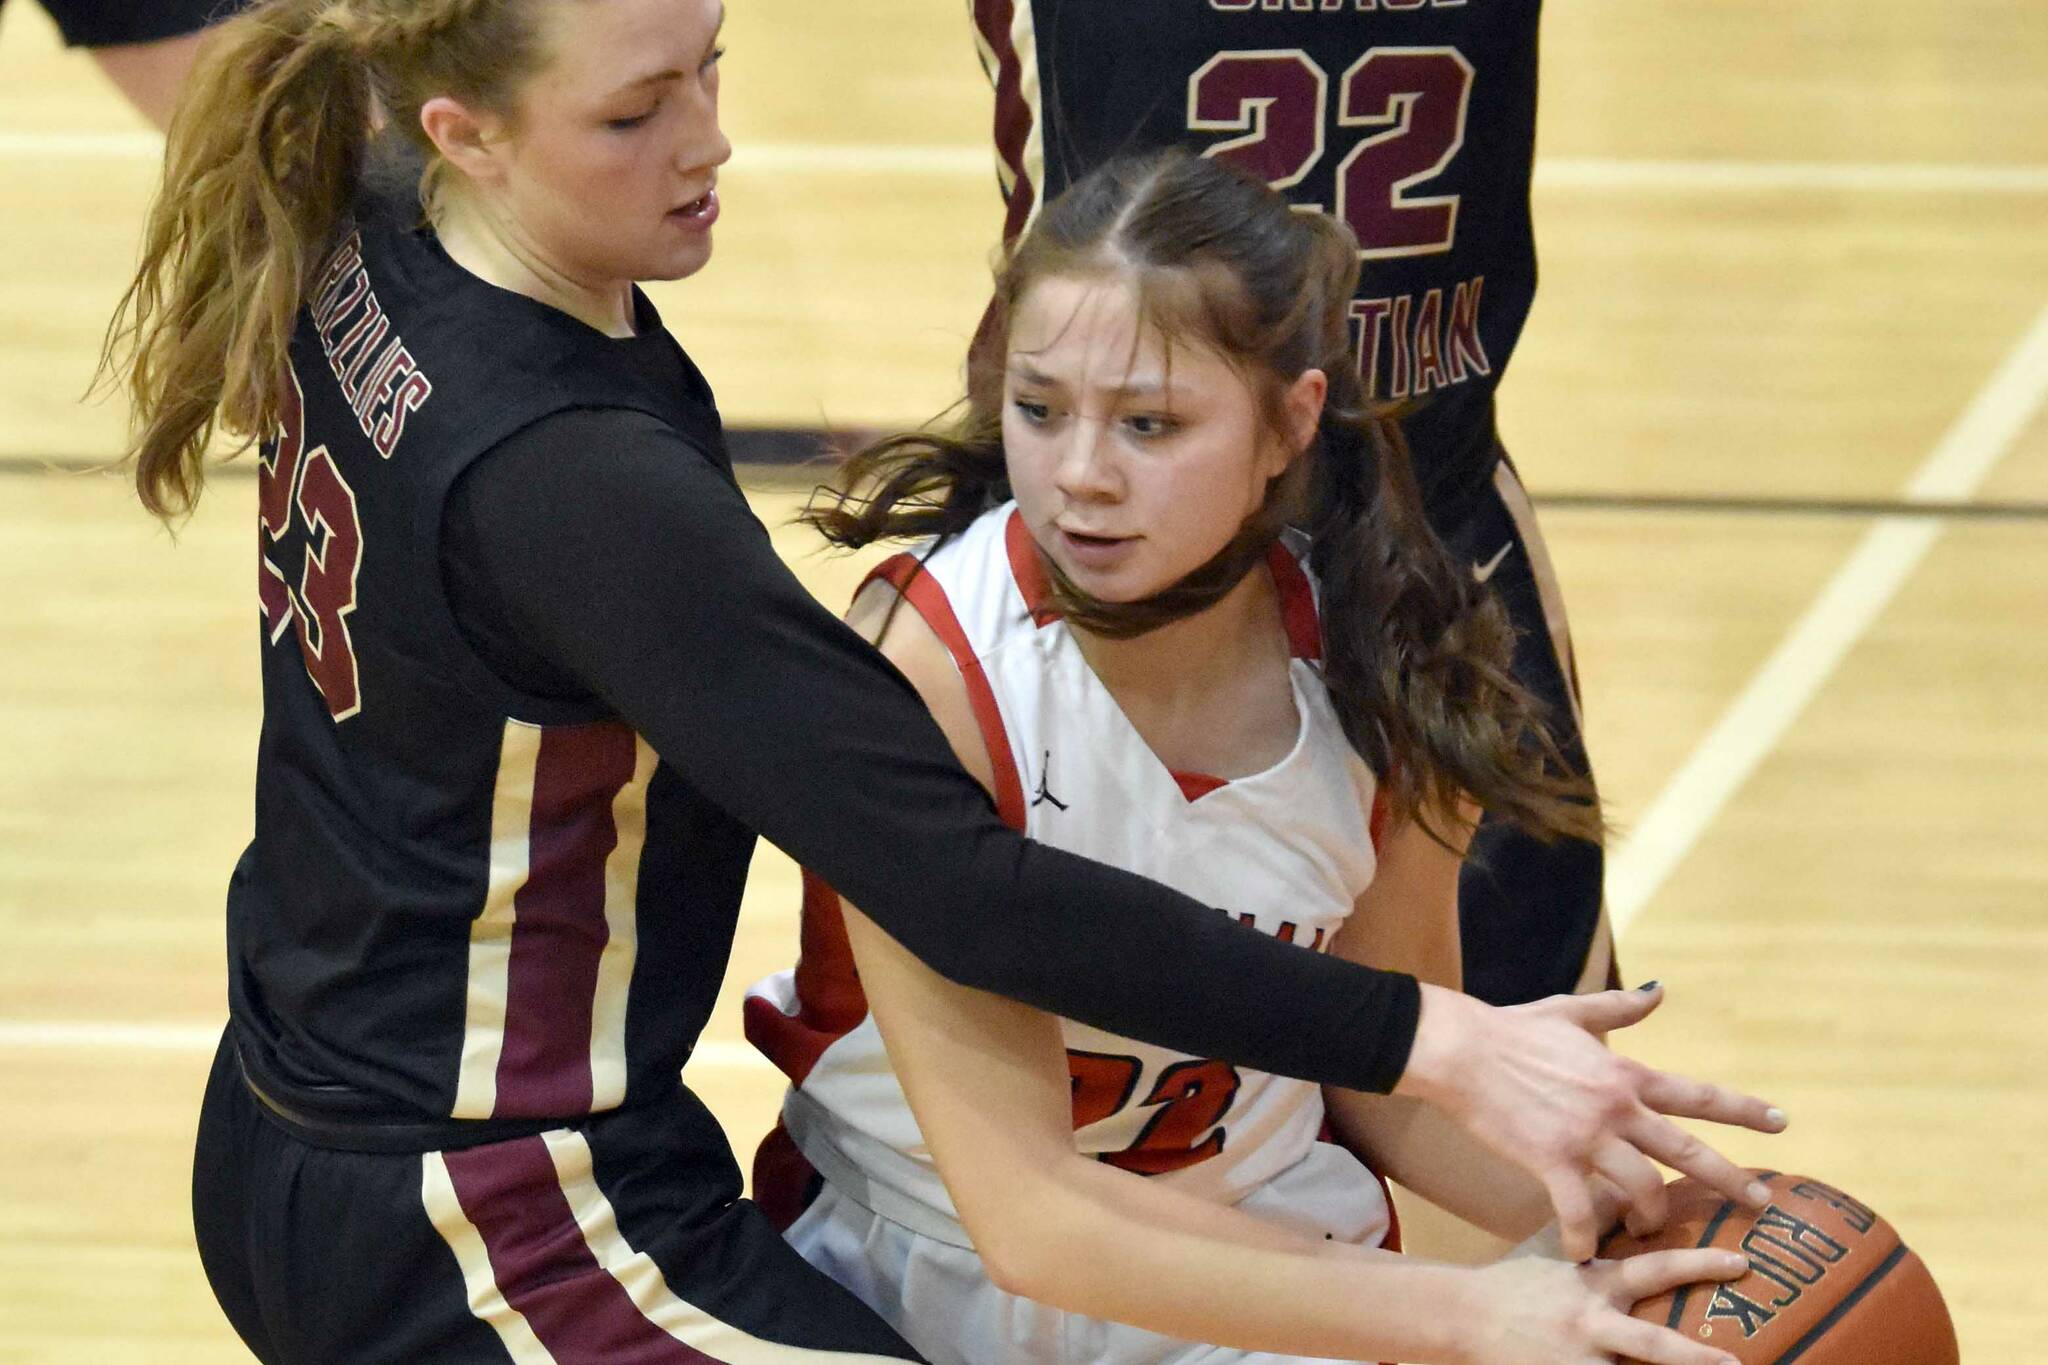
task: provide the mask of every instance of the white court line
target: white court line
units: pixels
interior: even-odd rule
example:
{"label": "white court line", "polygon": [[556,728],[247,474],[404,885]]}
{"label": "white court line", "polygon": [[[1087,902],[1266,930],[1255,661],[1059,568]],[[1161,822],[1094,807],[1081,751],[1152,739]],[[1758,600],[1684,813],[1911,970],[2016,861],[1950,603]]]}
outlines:
{"label": "white court line", "polygon": [[[1535,184],[1541,188],[1725,192],[1791,190],[1885,192],[2029,194],[2048,192],[2048,166],[1932,163],[1790,162],[1584,158],[1543,158],[1536,163]],[[829,175],[892,175],[987,178],[994,176],[994,152],[981,145],[914,145],[760,143],[740,145],[732,162],[736,170]],[[79,160],[153,160],[161,155],[162,138],[149,132],[64,133],[58,132],[0,132],[0,158]]]}
{"label": "white court line", "polygon": [[[1635,919],[1726,804],[1772,750],[1846,655],[1885,609],[1945,529],[1937,519],[1879,518],[1839,570],[1693,751],[1609,860],[1606,889],[1610,916],[1617,935]],[[1906,499],[1935,505],[1971,497],[2048,398],[2048,306],[2044,310],[1928,455],[1902,494]]]}
{"label": "white court line", "polygon": [[[85,1021],[0,1020],[0,1050],[132,1050],[150,1052],[211,1052],[219,1043],[222,1024],[116,1023]],[[720,1070],[771,1070],[773,1064],[745,1042],[710,1040],[699,1043],[689,1063],[690,1067]]]}
{"label": "white court line", "polygon": [[1539,188],[1751,192],[1783,190],[1950,193],[2048,193],[2048,166],[1924,163],[1784,162],[1578,158],[1547,158],[1536,162],[1535,183]]}
{"label": "white court line", "polygon": [[220,1043],[222,1024],[119,1024],[89,1021],[79,1022],[0,1020],[0,1049],[126,1049],[142,1051],[183,1052],[211,1051]]}

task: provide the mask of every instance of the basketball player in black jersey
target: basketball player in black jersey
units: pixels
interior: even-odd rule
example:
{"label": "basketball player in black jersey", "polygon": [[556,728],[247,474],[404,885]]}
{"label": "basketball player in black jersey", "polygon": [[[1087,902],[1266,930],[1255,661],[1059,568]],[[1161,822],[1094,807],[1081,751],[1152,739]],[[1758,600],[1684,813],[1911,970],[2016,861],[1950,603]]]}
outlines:
{"label": "basketball player in black jersey", "polygon": [[[735,486],[710,389],[632,282],[691,275],[708,261],[726,141],[717,123],[719,0],[268,0],[220,34],[178,115],[140,269],[114,336],[137,406],[136,473],[145,505],[173,517],[200,495],[212,431],[261,437],[257,582],[263,677],[255,833],[228,890],[229,1021],[203,1106],[193,1189],[201,1255],[227,1315],[269,1362],[787,1361],[908,1357],[891,1331],[790,1252],[749,1202],[720,1129],[678,1079],[718,989],[757,832],[833,881],[893,937],[952,979],[1162,1045],[1332,1084],[1416,1094],[1547,1180],[1570,1235],[1590,1251],[1585,1179],[1614,1180],[1656,1221],[1661,1157],[1750,1198],[1743,1173],[1684,1137],[1666,1112],[1778,1128],[1763,1103],[1628,1064],[1595,1039],[1653,1009],[1655,993],[1558,1000],[1509,1011],[1290,947],[1155,884],[1024,840],[1004,826],[902,677],[795,583]],[[373,106],[391,133],[370,145]]]}
{"label": "basketball player in black jersey", "polygon": [[39,0],[55,22],[66,45],[88,50],[108,77],[136,107],[161,128],[167,124],[180,89],[196,55],[202,29],[244,3],[240,0]]}
{"label": "basketball player in black jersey", "polygon": [[[997,89],[995,133],[1007,199],[1006,237],[1014,237],[1049,198],[1108,157],[1179,143],[1253,171],[1299,204],[1333,212],[1358,235],[1363,272],[1350,312],[1365,396],[1413,405],[1403,424],[1430,519],[1446,544],[1497,592],[1521,632],[1513,671],[1549,708],[1551,726],[1571,762],[1586,768],[1569,634],[1533,511],[1495,430],[1495,391],[1530,307],[1536,275],[1529,197],[1535,129],[1539,0],[971,0],[986,67]],[[1582,839],[1542,843],[1490,818],[1476,834],[1460,887],[1466,991],[1502,1006],[1618,982],[1602,901],[1602,848]]]}

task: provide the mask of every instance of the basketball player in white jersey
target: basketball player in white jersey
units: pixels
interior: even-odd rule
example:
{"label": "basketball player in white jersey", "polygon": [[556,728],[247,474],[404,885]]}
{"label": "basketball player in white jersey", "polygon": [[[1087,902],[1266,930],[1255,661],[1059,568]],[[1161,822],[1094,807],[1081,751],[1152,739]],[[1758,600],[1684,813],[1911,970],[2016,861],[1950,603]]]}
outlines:
{"label": "basketball player in white jersey", "polygon": [[[956,427],[889,440],[861,455],[812,521],[842,545],[919,535],[923,545],[877,569],[852,615],[907,675],[1008,823],[1032,836],[1234,906],[1266,933],[1454,987],[1458,984],[1457,870],[1475,801],[1542,834],[1598,835],[1598,808],[1562,762],[1533,700],[1509,677],[1502,610],[1428,532],[1394,424],[1363,404],[1346,351],[1357,250],[1348,230],[1219,163],[1171,154],[1105,166],[1048,209],[1008,262]],[[1380,1172],[1509,1239],[1536,1235],[1549,1216],[1544,1189],[1429,1111],[1148,1046],[948,983],[813,878],[806,886],[804,961],[749,999],[749,1032],[796,1082],[756,1175],[756,1198],[796,1216],[787,1236],[935,1362],[1279,1362],[1302,1357],[1540,1365],[1627,1359],[1711,1365],[1726,1354],[1625,1314],[1630,1303],[1685,1281],[1739,1276],[1740,1255],[1692,1250],[1576,1266],[1531,1253],[1474,1270],[1398,1257]],[[1594,1163],[1588,1191],[1609,1213],[1654,1222],[1656,1194]],[[1214,999],[1217,1013],[1258,1013],[1261,1000]],[[1120,966],[1106,944],[1099,969],[1111,989]]]}

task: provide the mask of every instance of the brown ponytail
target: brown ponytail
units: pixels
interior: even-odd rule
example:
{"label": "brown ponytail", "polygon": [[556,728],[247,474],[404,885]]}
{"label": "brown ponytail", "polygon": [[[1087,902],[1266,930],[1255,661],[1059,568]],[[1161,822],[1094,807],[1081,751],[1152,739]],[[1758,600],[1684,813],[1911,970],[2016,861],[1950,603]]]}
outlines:
{"label": "brown ponytail", "polygon": [[1181,583],[1142,603],[1060,602],[1075,623],[1104,634],[1132,634],[1202,608],[1232,586],[1256,558],[1242,553],[1292,519],[1311,534],[1311,564],[1320,580],[1325,679],[1347,738],[1380,777],[1393,811],[1445,839],[1465,797],[1537,835],[1600,839],[1604,825],[1591,785],[1570,765],[1545,722],[1543,705],[1509,671],[1515,635],[1501,605],[1455,564],[1426,521],[1395,409],[1365,400],[1352,351],[1348,307],[1359,277],[1357,243],[1347,228],[1325,215],[1299,213],[1263,184],[1216,161],[1171,152],[1105,164],[1049,205],[1003,266],[989,321],[969,358],[967,401],[935,429],[891,437],[857,454],[814,499],[804,518],[839,545],[955,533],[1009,496],[1000,436],[1008,320],[1031,285],[1050,276],[1113,275],[1134,281],[1145,318],[1171,337],[1198,338],[1234,360],[1263,388],[1269,424],[1279,431],[1278,395],[1299,374],[1320,368],[1330,380],[1323,418],[1311,449],[1278,479],[1233,545]]}
{"label": "brown ponytail", "polygon": [[508,112],[512,87],[539,63],[535,0],[264,0],[211,33],[169,130],[162,182],[147,222],[140,265],[109,326],[99,373],[124,379],[134,411],[130,452],[138,494],[150,512],[167,519],[191,512],[204,485],[207,451],[217,428],[237,438],[230,455],[269,435],[278,420],[294,323],[311,278],[337,237],[359,185],[375,106],[387,112],[393,129],[430,155],[429,176],[439,167],[417,123],[420,105],[439,92]]}

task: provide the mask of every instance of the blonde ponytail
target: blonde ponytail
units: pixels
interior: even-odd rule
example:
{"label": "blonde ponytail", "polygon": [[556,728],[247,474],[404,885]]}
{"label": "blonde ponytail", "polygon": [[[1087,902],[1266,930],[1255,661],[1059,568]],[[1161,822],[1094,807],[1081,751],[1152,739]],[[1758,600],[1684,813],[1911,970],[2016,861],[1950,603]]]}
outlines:
{"label": "blonde ponytail", "polygon": [[190,512],[204,484],[206,451],[217,427],[237,437],[240,451],[275,426],[287,371],[289,342],[305,287],[353,196],[370,123],[368,75],[350,47],[347,28],[330,20],[331,0],[273,0],[224,25],[209,39],[169,131],[162,184],[149,216],[138,270],[111,322],[102,359],[102,376],[124,368],[135,415],[130,455],[140,500],[156,516],[169,518]]}
{"label": "blonde ponytail", "polygon": [[217,429],[236,439],[231,455],[267,436],[277,423],[297,312],[356,195],[375,107],[428,158],[429,178],[441,169],[418,124],[421,104],[443,92],[479,107],[508,113],[516,86],[541,63],[537,0],[265,0],[217,28],[209,38],[170,128],[161,186],[147,223],[139,267],[110,323],[101,359],[100,381],[125,381],[135,415],[129,453],[140,499],[151,512],[168,520],[191,512],[204,486],[207,452]]}

